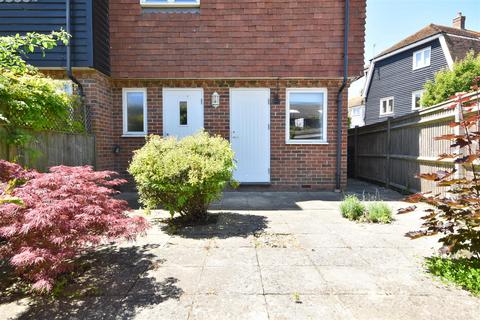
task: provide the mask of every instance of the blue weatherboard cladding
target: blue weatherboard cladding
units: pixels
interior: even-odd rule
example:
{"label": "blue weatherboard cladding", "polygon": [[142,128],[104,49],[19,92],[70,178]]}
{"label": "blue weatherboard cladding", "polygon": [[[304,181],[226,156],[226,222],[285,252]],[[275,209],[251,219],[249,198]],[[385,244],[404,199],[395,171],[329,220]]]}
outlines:
{"label": "blue weatherboard cladding", "polygon": [[[438,39],[431,42],[420,45],[414,48],[397,54],[385,59],[376,62],[367,97],[366,98],[365,123],[367,125],[380,121],[384,121],[387,117],[380,117],[380,99],[392,96],[394,97],[394,117],[401,116],[412,112],[412,92],[422,89],[425,82],[434,78],[435,73],[440,70],[448,67],[445,57]],[[431,62],[430,66],[415,70],[413,70],[413,52],[431,46]]]}
{"label": "blue weatherboard cladding", "polygon": [[[108,0],[71,0],[72,67],[94,67],[109,75],[108,36]],[[53,30],[66,29],[66,18],[65,14],[66,0],[37,0],[21,1],[17,2],[0,2],[0,35],[23,34],[29,32],[36,32],[47,33]],[[65,67],[66,51],[65,46],[61,45],[51,50],[47,51],[44,57],[39,53],[29,55],[27,60],[35,66],[46,68],[57,68]],[[94,52],[94,41],[93,30],[95,26],[99,32],[95,35],[96,41],[103,48]],[[93,5],[100,8],[107,14],[93,16]]]}

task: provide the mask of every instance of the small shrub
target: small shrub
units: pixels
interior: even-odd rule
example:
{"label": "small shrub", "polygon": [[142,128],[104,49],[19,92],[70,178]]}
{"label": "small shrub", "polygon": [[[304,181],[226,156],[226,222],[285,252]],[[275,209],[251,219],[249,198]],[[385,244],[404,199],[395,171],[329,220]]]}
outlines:
{"label": "small shrub", "polygon": [[111,197],[117,192],[111,188],[126,181],[110,178],[116,174],[108,171],[96,172],[90,167],[70,167],[62,166],[52,167],[48,173],[39,173],[35,171],[25,171],[19,166],[0,159],[0,199],[8,197],[20,200],[0,203],[0,259],[8,259],[17,273],[33,283],[32,289],[38,291],[50,291],[59,275],[73,269],[75,265],[75,259],[87,250],[102,242],[121,238],[133,239],[137,233],[144,231],[148,226],[144,218],[138,217],[129,218],[124,212],[129,210],[127,202]]}
{"label": "small shrub", "polygon": [[447,69],[437,72],[433,81],[430,80],[425,83],[424,88],[425,90],[422,96],[421,103],[424,106],[431,106],[445,101],[458,92],[463,92],[470,91],[471,87],[475,85],[475,78],[480,75],[480,54],[475,55],[474,51],[470,51],[463,60],[456,61],[453,66],[453,70]]}
{"label": "small shrub", "polygon": [[468,259],[464,258],[460,259],[452,259],[437,257],[431,257],[426,259],[426,267],[431,273],[446,281],[454,283],[480,297],[480,259]]}
{"label": "small shrub", "polygon": [[228,141],[219,136],[211,136],[205,132],[201,132],[195,135],[178,140],[172,137],[164,138],[153,135],[149,137],[146,144],[140,149],[135,151],[133,159],[128,170],[134,177],[140,196],[141,203],[145,205],[147,209],[153,209],[162,206],[170,212],[172,219],[176,212],[187,221],[205,221],[208,206],[213,201],[219,198],[224,188],[230,183],[236,185],[233,180],[234,160],[234,154]]}
{"label": "small shrub", "polygon": [[361,218],[364,214],[365,212],[365,207],[357,197],[358,196],[352,195],[350,195],[345,197],[345,198],[340,205],[340,209],[343,217],[344,217],[350,220],[357,220]]}
{"label": "small shrub", "polygon": [[366,217],[368,221],[375,223],[390,223],[392,220],[392,211],[391,209],[386,203],[382,202],[373,202],[367,206],[367,212]]}

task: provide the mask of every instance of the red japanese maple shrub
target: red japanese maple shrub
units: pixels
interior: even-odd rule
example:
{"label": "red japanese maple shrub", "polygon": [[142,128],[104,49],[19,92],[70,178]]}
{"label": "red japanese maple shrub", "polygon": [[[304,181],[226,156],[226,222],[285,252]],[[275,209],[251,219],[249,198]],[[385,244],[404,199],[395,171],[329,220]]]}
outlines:
{"label": "red japanese maple shrub", "polygon": [[[18,273],[33,283],[32,289],[39,291],[50,291],[57,275],[73,269],[77,258],[88,250],[103,242],[118,239],[134,239],[137,234],[145,231],[148,225],[143,217],[129,217],[125,212],[129,210],[127,202],[111,197],[118,192],[111,188],[123,184],[124,180],[111,178],[117,173],[109,171],[95,172],[90,166],[78,167],[57,166],[50,168],[50,172],[44,173],[23,170],[20,166],[0,160],[0,195],[6,195],[20,199],[22,203],[10,202],[0,204],[0,238],[4,238],[0,245],[0,259],[8,259]],[[24,179],[23,184],[8,189],[6,182],[12,179]]]}
{"label": "red japanese maple shrub", "polygon": [[[424,202],[434,207],[426,210],[427,215],[422,218],[424,221],[422,230],[406,233],[411,238],[415,238],[440,234],[444,236],[439,240],[443,245],[441,253],[453,254],[461,250],[467,250],[474,256],[480,259],[480,175],[479,171],[480,149],[480,133],[479,129],[480,117],[480,103],[478,99],[479,95],[474,99],[463,94],[457,94],[455,103],[446,108],[457,108],[457,120],[449,125],[453,128],[458,128],[457,133],[444,135],[434,138],[438,140],[444,140],[451,141],[452,152],[440,155],[438,159],[453,159],[454,164],[459,164],[461,170],[454,169],[432,173],[419,174],[419,178],[436,182],[437,186],[450,188],[447,193],[441,194],[419,193],[406,198],[411,202]],[[415,210],[415,205],[402,210],[398,213],[405,213]],[[471,88],[475,91],[479,90],[478,85]],[[479,82],[480,78],[474,81]]]}

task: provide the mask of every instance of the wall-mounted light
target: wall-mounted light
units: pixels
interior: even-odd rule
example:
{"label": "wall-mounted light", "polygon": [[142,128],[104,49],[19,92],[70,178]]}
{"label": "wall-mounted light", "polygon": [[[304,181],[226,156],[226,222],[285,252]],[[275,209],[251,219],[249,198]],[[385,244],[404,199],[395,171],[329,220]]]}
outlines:
{"label": "wall-mounted light", "polygon": [[218,108],[220,104],[220,95],[216,92],[215,91],[212,95],[211,100],[213,109],[214,108]]}
{"label": "wall-mounted light", "polygon": [[119,154],[120,152],[120,146],[119,145],[115,145],[113,151],[115,154]]}

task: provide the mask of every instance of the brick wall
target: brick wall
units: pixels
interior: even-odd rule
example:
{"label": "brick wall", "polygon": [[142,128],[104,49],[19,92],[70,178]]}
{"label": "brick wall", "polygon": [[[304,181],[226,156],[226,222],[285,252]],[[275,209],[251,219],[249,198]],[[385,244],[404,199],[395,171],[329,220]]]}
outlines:
{"label": "brick wall", "polygon": [[[343,76],[343,45],[344,1],[336,0],[203,0],[197,13],[168,12],[157,9],[141,9],[140,0],[110,0],[110,23],[111,65],[113,78],[146,78],[150,79],[183,78],[204,79],[289,77],[306,78],[330,78]],[[366,0],[351,0],[351,11],[349,41],[349,76],[361,75],[363,70]]]}
{"label": "brick wall", "polygon": [[[341,80],[332,80],[318,79],[316,80],[280,80],[278,84],[281,101],[279,105],[271,105],[271,182],[273,187],[278,189],[289,188],[310,188],[333,189],[335,185],[336,129],[336,97]],[[112,116],[113,130],[113,144],[120,146],[120,153],[112,156],[114,160],[114,169],[125,174],[133,151],[141,147],[145,138],[122,137],[122,88],[133,87],[137,88],[142,87],[147,87],[148,121],[148,134],[162,134],[162,87],[176,87],[193,88],[200,87],[204,89],[204,124],[207,131],[229,138],[229,87],[251,87],[270,88],[272,95],[276,90],[277,80],[144,80],[114,80],[112,91],[113,112]],[[285,145],[285,93],[287,87],[326,87],[328,91],[328,125],[327,134],[329,143],[325,145]],[[342,185],[346,185],[346,136],[344,133],[342,143],[343,156],[342,161]],[[211,105],[211,95],[215,90],[221,95],[221,104],[216,110]],[[346,109],[345,107],[342,120],[344,130],[346,134]],[[344,97],[346,102],[346,90]]]}

